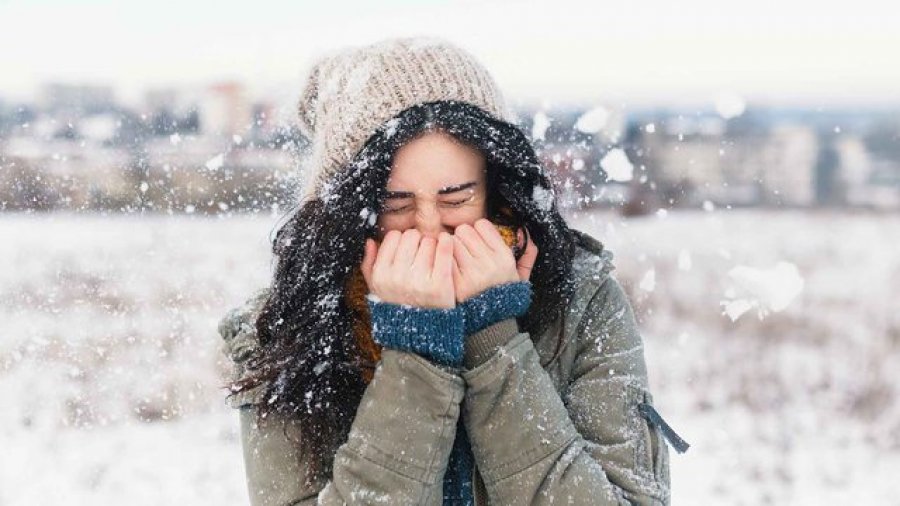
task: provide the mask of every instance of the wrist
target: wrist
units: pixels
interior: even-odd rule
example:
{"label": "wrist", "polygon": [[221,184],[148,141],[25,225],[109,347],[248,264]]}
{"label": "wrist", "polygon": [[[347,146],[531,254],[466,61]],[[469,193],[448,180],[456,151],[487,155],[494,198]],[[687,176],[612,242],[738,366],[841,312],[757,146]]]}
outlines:
{"label": "wrist", "polygon": [[425,308],[384,302],[371,295],[366,298],[371,313],[373,341],[385,347],[411,352],[443,365],[461,365],[463,358],[464,334],[464,323],[462,309],[458,306],[451,308]]}
{"label": "wrist", "polygon": [[471,335],[497,322],[510,318],[516,318],[524,314],[530,306],[532,293],[530,281],[515,281],[492,286],[480,293],[462,302],[459,306],[461,308],[464,320],[464,335]]}
{"label": "wrist", "polygon": [[473,369],[486,362],[500,348],[507,344],[520,330],[517,321],[513,318],[508,318],[492,324],[470,335],[466,339],[464,358],[464,368]]}

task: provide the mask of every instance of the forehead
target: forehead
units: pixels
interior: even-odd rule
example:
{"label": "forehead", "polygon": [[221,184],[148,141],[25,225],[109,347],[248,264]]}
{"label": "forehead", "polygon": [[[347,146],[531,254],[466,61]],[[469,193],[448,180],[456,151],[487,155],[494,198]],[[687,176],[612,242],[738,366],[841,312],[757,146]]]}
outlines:
{"label": "forehead", "polygon": [[387,186],[390,190],[427,191],[435,191],[443,187],[471,181],[484,181],[485,157],[477,150],[461,143],[443,132],[429,132],[401,147],[395,154]]}

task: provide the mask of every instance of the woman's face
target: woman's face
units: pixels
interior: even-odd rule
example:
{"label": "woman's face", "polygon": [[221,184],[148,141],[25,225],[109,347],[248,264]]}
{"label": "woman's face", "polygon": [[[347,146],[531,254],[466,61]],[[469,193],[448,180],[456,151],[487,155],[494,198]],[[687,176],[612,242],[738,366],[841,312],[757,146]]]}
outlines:
{"label": "woman's face", "polygon": [[486,198],[487,194],[484,156],[478,151],[463,144],[444,132],[429,132],[401,147],[396,153],[387,184],[387,191],[384,207],[377,220],[379,239],[390,230],[403,231],[414,227],[425,236],[436,238],[442,230],[452,234],[456,227],[464,223],[472,224],[479,219],[486,217]]}

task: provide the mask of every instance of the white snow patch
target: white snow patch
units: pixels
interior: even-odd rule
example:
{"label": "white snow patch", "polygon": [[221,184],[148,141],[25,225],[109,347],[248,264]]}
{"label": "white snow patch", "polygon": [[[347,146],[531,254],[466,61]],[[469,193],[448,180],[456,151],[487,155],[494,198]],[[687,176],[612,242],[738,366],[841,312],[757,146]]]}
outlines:
{"label": "white snow patch", "polygon": [[[900,405],[890,386],[900,384],[900,349],[891,335],[897,324],[894,276],[900,266],[900,220],[894,215],[738,209],[713,213],[670,210],[668,220],[625,218],[612,209],[573,216],[571,225],[601,239],[619,257],[618,278],[636,286],[649,265],[636,261],[641,253],[658,251],[661,258],[675,259],[682,249],[692,252],[691,275],[661,266],[655,277],[668,296],[655,298],[651,314],[636,306],[641,318],[651,390],[660,413],[693,447],[683,455],[670,450],[673,504],[760,504],[797,496],[810,504],[894,504],[893,480],[900,461],[895,429],[900,421]],[[213,323],[255,288],[269,284],[271,251],[266,238],[277,218],[267,213],[211,219],[195,216],[85,216],[52,212],[40,217],[8,213],[0,219],[0,237],[16,237],[15,241],[0,241],[0,284],[7,294],[0,350],[11,367],[0,368],[0,387],[7,400],[0,414],[1,477],[14,486],[0,490],[2,504],[247,504],[237,411],[227,407],[220,387],[232,372]],[[781,250],[804,273],[803,304],[791,303],[782,314],[792,315],[777,324],[745,317],[740,334],[720,325],[719,293],[710,291],[711,280],[723,279],[736,262],[723,260],[723,244],[744,264],[768,266],[770,252]],[[145,398],[177,413],[180,418],[147,422],[135,416],[132,402]],[[58,476],[52,488],[34,476]]]}
{"label": "white snow patch", "polygon": [[535,186],[533,192],[532,198],[540,209],[544,211],[549,211],[553,205],[554,196],[551,190],[540,186]]}
{"label": "white snow patch", "polygon": [[360,211],[360,217],[365,221],[368,226],[372,226],[376,223],[377,219],[377,213],[373,212],[370,208],[366,207]]}
{"label": "white snow patch", "polygon": [[392,118],[385,123],[384,128],[384,134],[386,138],[390,139],[395,135],[399,125],[399,118]]}

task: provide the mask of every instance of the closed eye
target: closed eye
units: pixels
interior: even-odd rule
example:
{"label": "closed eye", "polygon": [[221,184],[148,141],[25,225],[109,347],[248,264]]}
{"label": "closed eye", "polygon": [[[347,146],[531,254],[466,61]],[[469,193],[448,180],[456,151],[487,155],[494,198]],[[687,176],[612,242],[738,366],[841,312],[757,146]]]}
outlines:
{"label": "closed eye", "polygon": [[459,206],[469,201],[467,200],[459,200],[461,201],[442,202],[443,205],[453,207]]}
{"label": "closed eye", "polygon": [[442,205],[448,207],[458,207],[474,199],[474,194],[466,198],[459,200],[449,201],[445,201],[441,202]]}
{"label": "closed eye", "polygon": [[383,213],[393,214],[405,212],[411,209],[413,207],[410,205],[403,205],[405,206],[395,207],[397,208],[387,207],[387,206],[383,208]]}

